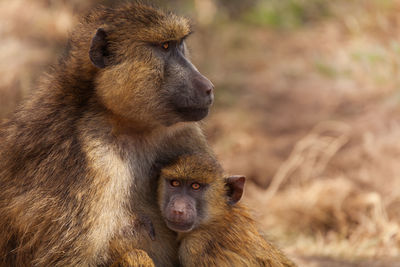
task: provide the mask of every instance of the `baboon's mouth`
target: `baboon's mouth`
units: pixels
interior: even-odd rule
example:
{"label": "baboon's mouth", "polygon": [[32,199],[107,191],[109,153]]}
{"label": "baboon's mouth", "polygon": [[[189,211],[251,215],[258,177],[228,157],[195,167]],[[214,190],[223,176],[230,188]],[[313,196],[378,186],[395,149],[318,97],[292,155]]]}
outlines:
{"label": "baboon's mouth", "polygon": [[177,108],[177,111],[184,121],[198,121],[204,118],[208,115],[209,110],[208,106],[207,108]]}
{"label": "baboon's mouth", "polygon": [[188,232],[192,230],[194,226],[194,224],[192,223],[184,223],[174,222],[167,219],[165,220],[168,227],[169,228],[174,231],[179,232]]}

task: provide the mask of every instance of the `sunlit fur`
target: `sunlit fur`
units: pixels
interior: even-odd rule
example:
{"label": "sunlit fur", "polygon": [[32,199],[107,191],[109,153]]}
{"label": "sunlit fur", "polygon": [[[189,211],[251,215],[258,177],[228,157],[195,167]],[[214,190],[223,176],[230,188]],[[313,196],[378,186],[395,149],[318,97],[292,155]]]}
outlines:
{"label": "sunlit fur", "polygon": [[[190,26],[187,20],[135,2],[115,9],[99,8],[89,15],[73,30],[68,51],[51,73],[43,80],[40,87],[0,129],[0,266],[101,266],[113,263],[136,249],[143,249],[158,266],[174,266],[177,261],[177,245],[175,233],[166,228],[159,213],[156,201],[156,180],[149,175],[154,162],[192,151],[206,151],[211,154],[197,123],[178,123],[178,119],[165,104],[157,90],[164,78],[162,64],[142,41],[160,42],[169,39],[180,39],[190,33]],[[91,40],[99,26],[107,30],[111,53],[110,66],[100,70],[93,65],[88,56]],[[153,223],[157,236],[153,242],[140,224],[138,215],[144,212]]]}
{"label": "sunlit fur", "polygon": [[[250,216],[245,206],[239,203],[232,205],[228,204],[228,198],[227,189],[221,168],[212,156],[201,154],[194,154],[180,157],[175,163],[168,166],[161,171],[161,179],[189,179],[208,185],[204,197],[204,201],[206,204],[206,212],[207,216],[199,222],[196,228],[187,233],[178,233],[178,239],[180,243],[179,254],[179,258],[182,266],[195,267],[218,266],[225,267],[236,266],[240,267],[255,266],[286,267],[295,266],[283,253],[270,243],[264,239],[262,235],[258,231],[256,222]],[[159,204],[162,208],[163,190],[164,183],[159,182]]]}
{"label": "sunlit fur", "polygon": [[121,259],[115,262],[110,266],[113,267],[119,267],[124,266],[128,267],[132,266],[145,267],[154,267],[154,263],[152,260],[145,251],[141,250],[135,250],[127,253],[122,256]]}

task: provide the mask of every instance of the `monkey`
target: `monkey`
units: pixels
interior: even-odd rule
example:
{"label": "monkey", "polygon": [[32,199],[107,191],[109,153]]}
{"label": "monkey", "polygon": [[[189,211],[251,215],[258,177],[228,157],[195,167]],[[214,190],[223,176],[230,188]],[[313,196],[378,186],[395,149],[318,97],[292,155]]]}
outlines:
{"label": "monkey", "polygon": [[[151,174],[154,162],[172,159],[181,154],[202,151],[207,154],[213,154],[203,134],[198,122],[207,116],[213,101],[214,85],[190,62],[186,40],[192,32],[191,20],[137,1],[114,7],[98,7],[82,18],[80,22],[72,31],[65,53],[51,71],[43,77],[39,85],[8,120],[0,125],[0,266],[110,266],[116,263],[123,267],[136,264],[135,258],[145,258],[149,266],[175,266],[178,262],[176,233],[167,228],[160,214],[157,202],[157,179]],[[145,214],[153,224],[156,235],[154,241],[141,222],[141,214]]]}
{"label": "monkey", "polygon": [[283,267],[296,266],[280,250],[264,239],[257,229],[256,224],[245,207],[237,202],[242,198],[245,180],[245,176],[230,176],[224,179],[223,170],[214,157],[206,154],[190,154],[179,157],[176,161],[161,169],[158,190],[158,200],[161,212],[167,226],[172,230],[178,233],[177,237],[180,243],[179,256],[181,266],[193,267],[220,266],[262,266]]}

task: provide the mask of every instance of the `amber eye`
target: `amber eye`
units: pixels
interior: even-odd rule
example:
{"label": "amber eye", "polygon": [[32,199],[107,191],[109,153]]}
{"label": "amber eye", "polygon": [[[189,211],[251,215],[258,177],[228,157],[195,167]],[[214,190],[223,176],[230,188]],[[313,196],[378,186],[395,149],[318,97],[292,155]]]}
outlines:
{"label": "amber eye", "polygon": [[200,189],[201,185],[198,183],[194,183],[191,185],[192,189],[196,190]]}
{"label": "amber eye", "polygon": [[180,182],[177,180],[171,180],[170,182],[171,186],[175,187],[179,187],[180,186]]}
{"label": "amber eye", "polygon": [[169,48],[169,42],[165,42],[161,44],[161,46],[164,50],[168,50]]}

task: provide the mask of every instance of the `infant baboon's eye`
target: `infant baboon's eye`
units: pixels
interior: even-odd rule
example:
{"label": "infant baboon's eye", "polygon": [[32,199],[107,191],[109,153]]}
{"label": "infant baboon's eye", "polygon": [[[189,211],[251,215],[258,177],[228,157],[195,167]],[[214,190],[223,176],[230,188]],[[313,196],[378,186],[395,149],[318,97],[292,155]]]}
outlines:
{"label": "infant baboon's eye", "polygon": [[201,185],[198,183],[194,183],[191,185],[192,189],[196,190],[200,189]]}
{"label": "infant baboon's eye", "polygon": [[170,46],[170,43],[169,42],[165,42],[161,44],[161,47],[164,49],[162,50],[168,51]]}
{"label": "infant baboon's eye", "polygon": [[170,182],[171,186],[175,187],[179,187],[180,186],[180,182],[177,180],[171,180]]}

